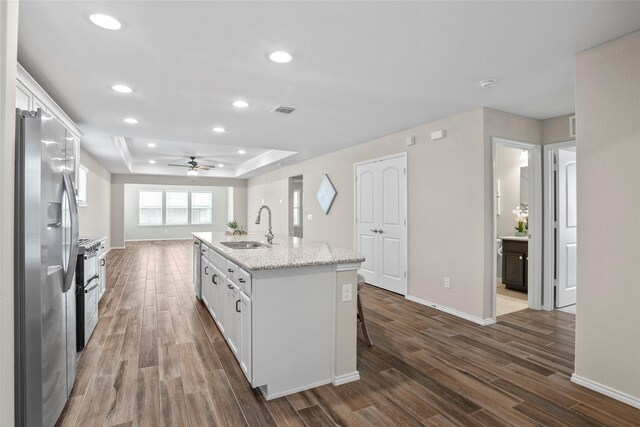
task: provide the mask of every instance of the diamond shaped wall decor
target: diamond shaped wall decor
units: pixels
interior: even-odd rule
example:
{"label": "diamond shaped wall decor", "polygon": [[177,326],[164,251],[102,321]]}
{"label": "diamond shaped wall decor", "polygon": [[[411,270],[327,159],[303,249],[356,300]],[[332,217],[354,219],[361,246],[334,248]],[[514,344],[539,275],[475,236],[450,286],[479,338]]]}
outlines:
{"label": "diamond shaped wall decor", "polygon": [[325,214],[326,215],[329,211],[336,197],[337,193],[335,188],[327,175],[325,174],[322,180],[319,188],[316,195],[317,199]]}

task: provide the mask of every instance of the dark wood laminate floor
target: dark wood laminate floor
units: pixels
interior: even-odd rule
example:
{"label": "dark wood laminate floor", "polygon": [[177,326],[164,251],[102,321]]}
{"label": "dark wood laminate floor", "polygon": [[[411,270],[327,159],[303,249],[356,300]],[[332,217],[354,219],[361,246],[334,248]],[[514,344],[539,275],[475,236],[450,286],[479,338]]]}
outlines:
{"label": "dark wood laminate floor", "polygon": [[362,296],[374,348],[365,345],[359,329],[358,365],[362,380],[337,387],[330,385],[267,402],[249,386],[228,347],[203,306],[195,299],[191,282],[191,241],[129,244],[126,250],[110,251],[107,290],[100,304],[100,322],[81,358],[73,394],[58,424],[62,426],[170,426],[247,425],[318,426],[333,425],[410,426],[599,425],[622,426],[640,425],[640,411],[569,382],[573,370],[574,316],[566,313],[525,310],[500,317],[497,324],[484,328],[367,285]]}

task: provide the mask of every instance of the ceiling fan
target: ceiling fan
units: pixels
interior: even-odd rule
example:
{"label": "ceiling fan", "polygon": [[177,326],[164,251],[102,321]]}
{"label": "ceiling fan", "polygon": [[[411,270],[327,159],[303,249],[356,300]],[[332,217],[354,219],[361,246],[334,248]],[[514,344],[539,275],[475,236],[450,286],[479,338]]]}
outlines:
{"label": "ceiling fan", "polygon": [[195,156],[190,156],[190,160],[185,163],[187,164],[168,164],[168,166],[177,167],[183,167],[188,168],[187,175],[193,176],[197,175],[199,170],[208,171],[217,167],[214,165],[203,165],[198,163]]}

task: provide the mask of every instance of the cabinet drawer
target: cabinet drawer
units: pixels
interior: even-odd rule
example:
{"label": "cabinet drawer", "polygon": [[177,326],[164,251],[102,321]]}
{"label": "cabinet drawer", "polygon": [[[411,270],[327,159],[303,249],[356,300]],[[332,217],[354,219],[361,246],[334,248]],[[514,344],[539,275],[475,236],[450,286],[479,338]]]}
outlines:
{"label": "cabinet drawer", "polygon": [[236,282],[245,293],[250,296],[252,288],[252,280],[251,276],[248,272],[241,268],[239,268],[235,277],[237,278]]}
{"label": "cabinet drawer", "polygon": [[226,266],[223,272],[235,283],[237,284],[238,280],[237,279],[240,268],[238,265],[229,260],[226,260]]}
{"label": "cabinet drawer", "polygon": [[227,260],[226,269],[225,273],[227,274],[227,277],[247,294],[250,295],[251,293],[251,275],[246,271],[241,268],[236,264],[229,260]]}
{"label": "cabinet drawer", "polygon": [[215,251],[210,249],[209,252],[209,259],[212,264],[226,275],[226,259]]}

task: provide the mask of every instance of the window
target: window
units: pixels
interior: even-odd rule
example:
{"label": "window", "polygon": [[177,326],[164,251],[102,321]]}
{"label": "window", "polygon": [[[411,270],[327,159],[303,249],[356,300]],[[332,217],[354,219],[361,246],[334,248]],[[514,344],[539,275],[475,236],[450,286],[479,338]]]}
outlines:
{"label": "window", "polygon": [[162,225],[163,223],[162,217],[163,199],[163,191],[139,191],[139,225]]}
{"label": "window", "polygon": [[191,224],[209,224],[213,223],[212,213],[213,201],[212,192],[191,192]]}
{"label": "window", "polygon": [[166,225],[188,224],[189,222],[188,212],[189,206],[188,204],[189,192],[176,192],[166,191]]}
{"label": "window", "polygon": [[293,193],[293,225],[295,226],[299,226],[300,224],[300,198],[301,194],[300,190],[295,190]]}

